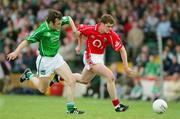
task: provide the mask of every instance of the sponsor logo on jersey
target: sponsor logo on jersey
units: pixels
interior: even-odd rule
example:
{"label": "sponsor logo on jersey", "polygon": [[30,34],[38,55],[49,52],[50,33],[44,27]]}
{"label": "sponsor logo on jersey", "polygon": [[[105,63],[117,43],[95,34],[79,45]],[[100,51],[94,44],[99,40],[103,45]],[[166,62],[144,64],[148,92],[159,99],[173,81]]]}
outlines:
{"label": "sponsor logo on jersey", "polygon": [[98,39],[97,39],[93,41],[93,46],[100,48],[102,45],[101,41]]}

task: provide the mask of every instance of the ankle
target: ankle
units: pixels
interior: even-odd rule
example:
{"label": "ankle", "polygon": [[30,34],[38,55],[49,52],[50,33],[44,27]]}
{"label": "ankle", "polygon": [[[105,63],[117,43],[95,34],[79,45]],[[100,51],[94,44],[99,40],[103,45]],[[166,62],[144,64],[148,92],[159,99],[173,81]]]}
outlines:
{"label": "ankle", "polygon": [[112,102],[115,108],[119,106],[120,102],[119,99],[115,99],[113,100],[112,101]]}

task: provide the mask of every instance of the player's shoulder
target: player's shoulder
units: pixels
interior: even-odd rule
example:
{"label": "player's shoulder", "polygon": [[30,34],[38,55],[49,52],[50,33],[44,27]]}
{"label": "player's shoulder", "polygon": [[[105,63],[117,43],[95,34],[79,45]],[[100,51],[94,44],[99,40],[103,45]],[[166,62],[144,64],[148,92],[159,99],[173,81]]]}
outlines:
{"label": "player's shoulder", "polygon": [[38,30],[42,31],[50,29],[48,24],[45,20],[44,22],[40,24],[40,26],[36,29],[40,29]]}
{"label": "player's shoulder", "polygon": [[118,34],[114,31],[112,30],[114,29],[110,29],[109,34]]}
{"label": "player's shoulder", "polygon": [[44,22],[42,23],[34,30],[33,31],[30,35],[35,34],[40,34],[44,32],[49,28],[46,27],[48,27],[46,23],[47,22]]}
{"label": "player's shoulder", "polygon": [[78,26],[78,30],[86,29],[91,30],[95,27],[90,25],[85,24],[81,24],[79,25]]}
{"label": "player's shoulder", "polygon": [[121,36],[117,33],[111,29],[108,34],[108,37],[111,39],[121,39]]}
{"label": "player's shoulder", "polygon": [[115,36],[119,37],[119,36],[116,32],[111,29],[109,33],[109,35]]}

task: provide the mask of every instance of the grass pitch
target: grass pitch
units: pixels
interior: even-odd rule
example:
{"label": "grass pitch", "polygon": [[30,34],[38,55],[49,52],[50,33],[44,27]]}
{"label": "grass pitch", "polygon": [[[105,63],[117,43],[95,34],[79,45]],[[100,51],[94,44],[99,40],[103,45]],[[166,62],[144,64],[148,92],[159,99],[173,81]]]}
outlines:
{"label": "grass pitch", "polygon": [[36,96],[30,96],[4,95],[0,95],[0,119],[180,119],[180,102],[178,103],[173,102],[169,102],[168,105],[169,106],[167,112],[163,114],[157,114],[152,111],[152,102],[134,101],[123,101],[123,103],[130,105],[129,111],[120,113],[115,112],[110,99],[103,100],[99,99],[83,98],[77,98],[75,99],[76,105],[80,109],[81,109],[87,112],[86,113],[82,115],[70,115],[66,114],[66,99],[64,98],[58,97]]}

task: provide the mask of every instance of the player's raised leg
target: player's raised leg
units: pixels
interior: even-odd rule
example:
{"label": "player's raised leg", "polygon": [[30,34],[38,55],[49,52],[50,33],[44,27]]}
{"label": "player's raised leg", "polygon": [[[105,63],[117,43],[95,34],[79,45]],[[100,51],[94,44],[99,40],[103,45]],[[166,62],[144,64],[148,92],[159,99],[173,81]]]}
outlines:
{"label": "player's raised leg", "polygon": [[81,74],[77,73],[73,73],[73,75],[75,79],[78,83],[87,84],[94,78],[96,74],[91,70],[89,70],[85,67],[82,72]]}
{"label": "player's raised leg", "polygon": [[42,78],[38,77],[35,77],[35,76],[29,68],[27,69],[26,69],[22,75],[21,74],[20,81],[21,83],[27,80],[31,80],[32,82],[35,86],[41,93],[45,93],[47,89],[49,80],[49,77],[40,77]]}

